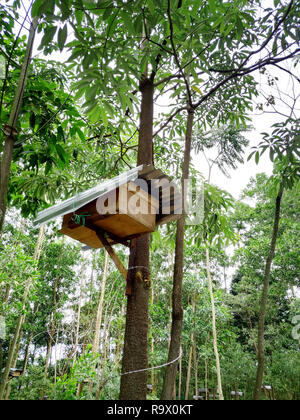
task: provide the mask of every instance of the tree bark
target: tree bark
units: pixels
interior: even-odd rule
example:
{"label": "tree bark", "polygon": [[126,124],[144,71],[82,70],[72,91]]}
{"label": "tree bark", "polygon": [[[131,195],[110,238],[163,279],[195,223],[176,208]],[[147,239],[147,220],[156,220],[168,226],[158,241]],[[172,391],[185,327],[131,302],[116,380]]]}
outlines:
{"label": "tree bark", "polygon": [[80,293],[78,305],[77,318],[76,329],[75,342],[74,347],[73,366],[74,366],[76,362],[78,349],[79,339],[80,324],[81,314],[81,308],[83,295],[84,275],[85,266],[85,262],[83,259],[82,263],[81,270]]}
{"label": "tree bark", "polygon": [[276,201],[274,220],[273,230],[271,242],[269,255],[266,262],[264,275],[263,286],[260,309],[258,331],[258,363],[256,376],[256,380],[253,399],[255,400],[259,400],[261,395],[261,390],[263,379],[264,374],[265,356],[265,345],[264,341],[265,325],[266,311],[268,294],[270,282],[271,265],[274,258],[278,233],[280,218],[281,202],[283,194],[283,188],[284,187],[280,186]]}
{"label": "tree bark", "polygon": [[[136,239],[136,246],[131,247],[129,262],[128,279],[132,286],[132,293],[127,299],[126,327],[125,332],[120,393],[120,400],[145,400],[147,391],[147,371],[131,374],[125,374],[132,371],[147,369],[148,365],[148,354],[149,296],[149,282],[147,281],[150,277],[150,234],[146,234]],[[152,80],[144,77],[140,84],[140,89],[142,96],[138,152],[138,164],[153,164],[153,102],[154,88]]]}
{"label": "tree bark", "polygon": [[21,72],[12,107],[8,124],[4,127],[5,137],[4,149],[0,165],[0,235],[1,237],[6,211],[6,202],[12,159],[15,140],[17,132],[16,130],[19,113],[22,102],[30,64],[31,60],[34,40],[39,18],[35,17],[32,21],[29,34],[26,51],[25,58],[21,68]]}
{"label": "tree bark", "polygon": [[101,288],[98,305],[96,318],[95,331],[92,347],[92,352],[96,354],[99,350],[100,342],[100,334],[102,319],[103,308],[103,304],[105,292],[106,283],[108,267],[108,254],[105,250],[105,258],[103,275],[101,284]]}
{"label": "tree bark", "polygon": [[[17,365],[18,357],[19,352],[21,344],[22,336],[23,334],[21,330],[20,334],[16,347],[13,360],[11,365],[11,369],[15,369]],[[9,398],[11,390],[11,381],[9,381],[7,385],[5,396],[4,400],[9,400]]]}
{"label": "tree bark", "polygon": [[[193,346],[192,343],[190,347],[189,354],[187,372],[186,383],[185,400],[188,400],[189,398],[189,393],[191,374],[192,362],[193,350]],[[191,338],[191,343],[193,342],[193,332]]]}
{"label": "tree bark", "polygon": [[[60,277],[58,273],[55,278],[53,289],[53,309],[51,326],[50,330],[49,339],[47,345],[46,355],[45,360],[45,364],[43,376],[43,380],[44,386],[46,381],[50,358],[52,345],[54,337],[56,325],[56,321],[57,305],[58,304],[57,299],[57,292],[59,284]],[[62,245],[58,259],[58,263],[61,261],[63,253],[63,245]],[[44,397],[44,392],[45,390],[43,385],[41,396],[41,399],[45,398]]]}
{"label": "tree bark", "polygon": [[[118,331],[116,345],[115,360],[118,361],[119,359],[121,343],[122,335],[122,329],[121,329]],[[125,314],[125,300],[123,300],[120,313],[120,317],[123,318]]]}
{"label": "tree bark", "polygon": [[[23,324],[25,319],[25,315],[21,314],[18,318],[16,327],[14,335],[9,348],[8,357],[6,362],[6,366],[3,374],[2,379],[0,386],[0,400],[3,400],[4,393],[7,383],[15,352],[16,347],[19,339]],[[38,261],[40,254],[43,240],[44,236],[44,225],[40,229],[36,247],[34,257],[35,260]],[[32,284],[32,279],[28,278],[22,298],[22,312],[24,311],[27,302],[27,298]]]}
{"label": "tree bark", "polygon": [[218,349],[217,334],[216,321],[215,308],[213,290],[213,284],[211,276],[210,261],[210,255],[209,250],[210,249],[206,248],[206,263],[207,273],[211,303],[212,317],[212,324],[213,340],[213,344],[215,356],[216,364],[217,377],[219,397],[219,400],[224,400],[222,385],[221,373],[219,355]]}
{"label": "tree bark", "polygon": [[[183,276],[184,254],[185,217],[184,205],[185,203],[184,190],[185,182],[189,177],[189,172],[191,153],[192,132],[194,119],[194,109],[189,106],[188,113],[185,147],[185,151],[182,175],[182,214],[177,223],[175,259],[173,279],[172,310],[172,317],[171,338],[169,350],[168,361],[169,362],[176,359],[180,353],[180,349],[183,317],[182,298],[182,282]],[[176,362],[166,367],[161,398],[163,400],[171,400],[177,372],[178,362]]]}

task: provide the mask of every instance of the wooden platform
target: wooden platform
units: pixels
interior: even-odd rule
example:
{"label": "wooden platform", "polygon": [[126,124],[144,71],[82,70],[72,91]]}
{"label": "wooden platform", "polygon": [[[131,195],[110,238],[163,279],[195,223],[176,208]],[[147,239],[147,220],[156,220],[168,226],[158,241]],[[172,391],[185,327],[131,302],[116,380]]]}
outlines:
{"label": "wooden platform", "polygon": [[[59,232],[72,238],[92,248],[101,248],[103,245],[95,231],[100,230],[106,234],[107,241],[112,245],[118,243],[122,243],[126,244],[126,241],[139,236],[143,234],[153,232],[156,225],[156,215],[159,203],[156,199],[143,190],[138,191],[134,183],[130,182],[115,190],[110,192],[91,202],[74,212],[64,216],[62,229]],[[76,214],[80,221],[80,224],[76,223]]]}

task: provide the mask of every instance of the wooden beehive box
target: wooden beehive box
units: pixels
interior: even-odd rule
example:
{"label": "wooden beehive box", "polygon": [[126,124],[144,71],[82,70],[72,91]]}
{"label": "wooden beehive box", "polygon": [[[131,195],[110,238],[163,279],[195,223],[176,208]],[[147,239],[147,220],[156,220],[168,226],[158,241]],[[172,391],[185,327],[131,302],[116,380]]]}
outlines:
{"label": "wooden beehive box", "polygon": [[[74,212],[65,215],[63,219],[63,224],[62,228],[59,232],[87,245],[92,248],[100,248],[103,246],[96,232],[97,228],[108,234],[107,239],[110,244],[120,243],[123,240],[131,239],[145,233],[149,233],[155,231],[156,221],[156,213],[160,203],[155,198],[142,189],[138,190],[136,185],[130,181],[92,201]],[[80,218],[80,224],[78,224],[78,218]]]}
{"label": "wooden beehive box", "polygon": [[21,376],[21,374],[24,372],[20,369],[11,368],[9,372],[9,377],[11,378],[15,378]]}

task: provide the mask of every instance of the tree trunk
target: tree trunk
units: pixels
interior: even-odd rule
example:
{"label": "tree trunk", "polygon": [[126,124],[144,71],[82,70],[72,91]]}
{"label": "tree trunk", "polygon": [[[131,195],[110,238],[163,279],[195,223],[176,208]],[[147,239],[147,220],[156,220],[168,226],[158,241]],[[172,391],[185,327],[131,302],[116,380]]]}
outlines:
{"label": "tree trunk", "polygon": [[193,352],[194,364],[194,368],[195,386],[195,394],[197,400],[198,398],[198,365],[197,354],[196,347],[195,336],[194,338]]}
{"label": "tree trunk", "polygon": [[[148,311],[149,301],[149,284],[148,280],[150,276],[150,234],[146,234],[132,241],[129,261],[128,280],[132,286],[132,292],[127,301],[126,326],[125,330],[124,347],[122,365],[122,373],[120,391],[120,400],[145,400],[147,391],[147,371],[133,374],[125,374],[132,371],[148,369],[148,333],[149,315]],[[138,164],[153,164],[153,102],[154,88],[152,80],[144,77],[140,84],[140,89],[142,96],[138,153]]]}
{"label": "tree trunk", "polygon": [[215,356],[216,363],[217,377],[219,397],[219,400],[224,400],[223,392],[222,387],[221,373],[219,356],[217,338],[216,320],[215,309],[213,290],[213,284],[211,276],[210,261],[210,255],[209,250],[210,249],[206,248],[206,259],[207,273],[211,303],[212,317],[212,324],[213,340],[213,344]]}
{"label": "tree trunk", "polygon": [[[151,355],[155,354],[154,353],[154,345],[153,328],[153,322],[151,322],[151,335],[150,339],[151,347]],[[154,392],[154,384],[155,380],[154,379],[155,375],[155,371],[153,368],[151,371],[150,383],[152,386],[152,392]],[[154,300],[154,290],[152,286],[151,293],[151,304],[153,308]]]}
{"label": "tree trunk", "polygon": [[107,276],[108,266],[108,254],[105,250],[105,258],[103,274],[101,285],[101,289],[99,299],[96,318],[95,331],[92,347],[92,352],[95,353],[99,352],[100,340],[100,333],[102,320],[103,306]]}
{"label": "tree trunk", "polygon": [[281,185],[276,199],[276,205],[275,210],[273,231],[269,255],[266,262],[264,275],[263,288],[260,309],[258,331],[258,362],[254,395],[253,400],[259,400],[261,395],[261,389],[263,380],[265,359],[265,346],[264,342],[265,322],[267,302],[268,293],[270,282],[271,265],[275,254],[276,244],[278,233],[280,217],[281,203],[282,198],[283,194],[283,188]]}
{"label": "tree trunk", "polygon": [[[56,324],[57,300],[57,292],[60,276],[59,278],[59,274],[57,274],[54,282],[53,291],[53,309],[51,326],[50,330],[49,339],[47,345],[46,355],[45,360],[45,364],[43,378],[44,385],[46,381],[50,358],[52,345],[55,332]],[[61,261],[63,253],[63,244],[62,246],[59,257],[58,258],[58,263]],[[41,396],[41,399],[45,398],[44,397],[44,392],[45,390],[43,385]]]}
{"label": "tree trunk", "polygon": [[179,378],[178,383],[179,381],[178,388],[178,399],[181,400],[181,396],[182,382],[182,359],[180,359],[179,362]]}
{"label": "tree trunk", "polygon": [[[18,317],[16,328],[13,339],[9,348],[8,357],[6,362],[6,366],[3,374],[2,379],[0,386],[0,400],[4,399],[3,398],[8,379],[16,348],[20,335],[25,318],[23,314]],[[34,257],[35,260],[38,261],[40,254],[43,240],[44,236],[44,225],[40,229],[36,247]],[[24,311],[27,302],[27,298],[32,284],[32,280],[33,279],[29,278],[26,283],[22,299],[22,312]]]}
{"label": "tree trunk", "polygon": [[[117,335],[116,349],[115,356],[116,363],[119,359],[120,351],[122,335],[122,331],[120,328]],[[125,300],[123,300],[121,308],[120,316],[123,318],[125,314]]]}
{"label": "tree trunk", "polygon": [[32,21],[29,34],[25,58],[21,68],[21,72],[17,88],[16,89],[14,100],[8,123],[4,128],[5,138],[4,149],[0,165],[0,235],[1,237],[5,217],[6,207],[6,202],[12,159],[15,140],[17,134],[16,127],[21,105],[23,99],[24,91],[28,75],[28,72],[31,60],[34,40],[39,18],[35,17]]}
{"label": "tree trunk", "polygon": [[[177,223],[175,259],[173,282],[172,307],[172,317],[171,340],[169,349],[168,362],[175,360],[180,355],[180,349],[183,317],[182,298],[182,283],[183,275],[184,253],[185,216],[184,207],[185,200],[184,188],[185,182],[189,177],[189,172],[191,151],[192,131],[194,119],[194,110],[189,108],[188,113],[184,159],[182,177],[182,214]],[[166,367],[161,400],[171,400],[178,366],[178,361]]]}
{"label": "tree trunk", "polygon": [[81,307],[83,294],[84,274],[85,265],[85,261],[83,259],[82,263],[81,272],[80,292],[78,307],[77,316],[77,320],[76,331],[74,348],[73,365],[74,367],[77,357],[78,348],[79,340],[80,322],[81,314]]}
{"label": "tree trunk", "polygon": [[[188,400],[189,398],[189,393],[190,383],[191,373],[192,361],[193,349],[193,345],[191,345],[190,348],[188,362],[187,372],[186,383],[185,400]],[[192,332],[191,341],[192,343],[193,341],[193,334]]]}
{"label": "tree trunk", "polygon": [[[18,342],[16,346],[14,357],[11,365],[11,369],[15,369],[17,365],[18,357],[19,352],[22,338],[22,336],[23,334],[21,330],[20,336]],[[9,400],[9,398],[11,390],[11,381],[9,381],[7,385],[5,397],[5,400]]]}

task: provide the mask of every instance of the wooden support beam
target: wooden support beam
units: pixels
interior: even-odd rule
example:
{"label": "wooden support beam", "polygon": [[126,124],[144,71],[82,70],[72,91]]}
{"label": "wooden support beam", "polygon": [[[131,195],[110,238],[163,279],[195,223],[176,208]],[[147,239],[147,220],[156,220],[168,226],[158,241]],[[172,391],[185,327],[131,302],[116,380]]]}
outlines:
{"label": "wooden support beam", "polygon": [[105,237],[104,233],[100,229],[95,230],[95,231],[99,239],[102,243],[108,253],[125,280],[126,282],[127,280],[127,271],[123,264]]}

